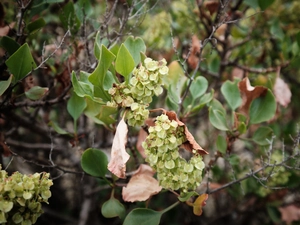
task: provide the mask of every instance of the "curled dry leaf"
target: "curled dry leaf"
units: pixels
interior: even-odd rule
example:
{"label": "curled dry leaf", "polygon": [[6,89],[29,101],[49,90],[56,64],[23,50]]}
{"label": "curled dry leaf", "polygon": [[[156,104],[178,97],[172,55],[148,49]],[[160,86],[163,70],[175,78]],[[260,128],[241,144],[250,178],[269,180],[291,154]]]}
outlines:
{"label": "curled dry leaf", "polygon": [[249,108],[252,101],[257,98],[261,96],[264,96],[267,92],[268,88],[261,86],[257,86],[255,87],[251,86],[249,79],[247,77],[238,83],[238,85],[242,98],[242,104],[240,108],[240,110],[244,112],[244,113],[248,113]]}
{"label": "curled dry leaf", "polygon": [[289,86],[285,83],[283,79],[282,79],[278,76],[277,75],[273,89],[273,92],[275,96],[277,102],[284,107],[288,107],[286,106],[290,103],[292,94],[291,93]]}
{"label": "curled dry leaf", "polygon": [[210,13],[210,15],[212,15],[218,11],[219,3],[219,1],[213,0],[209,0],[211,1],[206,1],[205,0],[204,5]]}
{"label": "curled dry leaf", "polygon": [[111,153],[111,157],[110,161],[108,165],[108,170],[110,171],[118,177],[121,178],[125,178],[126,167],[126,163],[128,160],[130,156],[129,155],[126,151],[127,136],[128,130],[127,124],[125,122],[123,118],[119,123],[116,130],[115,136],[113,140],[112,148]]}
{"label": "curled dry leaf", "polygon": [[190,50],[190,54],[187,60],[188,63],[191,69],[195,69],[196,68],[199,61],[199,57],[200,49],[201,47],[200,42],[197,36],[195,35],[192,36],[192,41]]}
{"label": "curled dry leaf", "polygon": [[198,196],[194,203],[193,204],[193,213],[198,216],[201,216],[203,211],[202,208],[206,205],[206,201],[208,198],[208,194],[203,194],[199,196]]}
{"label": "curled dry leaf", "polygon": [[193,136],[189,131],[186,125],[178,119],[176,113],[171,111],[167,111],[163,110],[166,115],[167,115],[170,120],[175,120],[178,124],[179,126],[183,126],[185,131],[185,135],[187,140],[186,142],[182,144],[182,147],[187,150],[191,152],[192,152],[193,149],[197,151],[198,154],[203,155],[208,154],[208,152],[203,149],[195,140]]}
{"label": "curled dry leaf", "polygon": [[291,225],[293,221],[300,221],[300,208],[295,205],[291,204],[293,205],[289,205],[282,207],[280,207],[279,210],[281,213],[281,220],[285,222],[289,225],[290,223]]}
{"label": "curled dry leaf", "polygon": [[[138,138],[136,146],[137,149],[143,158],[146,158],[146,156],[144,152],[144,148],[142,147],[142,143],[144,142],[148,135],[148,134],[144,128],[141,128],[138,135]],[[154,119],[152,118],[150,118],[146,120],[145,123],[148,126],[154,126],[155,124]]]}
{"label": "curled dry leaf", "polygon": [[144,201],[151,197],[151,196],[156,194],[160,192],[162,188],[159,184],[159,183],[153,176],[155,172],[151,167],[145,164],[141,164],[139,168],[136,173],[132,176],[127,185],[127,187],[123,187],[122,192],[122,194],[123,200],[129,202]]}

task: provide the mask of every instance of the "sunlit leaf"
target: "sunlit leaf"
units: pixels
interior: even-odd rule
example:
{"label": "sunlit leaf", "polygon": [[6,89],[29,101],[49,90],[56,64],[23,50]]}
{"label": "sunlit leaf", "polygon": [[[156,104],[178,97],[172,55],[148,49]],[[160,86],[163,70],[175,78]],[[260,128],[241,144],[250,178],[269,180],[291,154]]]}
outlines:
{"label": "sunlit leaf", "polygon": [[104,177],[107,171],[107,167],[108,161],[106,154],[102,151],[98,149],[92,148],[88,148],[90,149],[85,150],[82,156],[81,161],[81,166],[84,171],[89,174],[96,177]]}

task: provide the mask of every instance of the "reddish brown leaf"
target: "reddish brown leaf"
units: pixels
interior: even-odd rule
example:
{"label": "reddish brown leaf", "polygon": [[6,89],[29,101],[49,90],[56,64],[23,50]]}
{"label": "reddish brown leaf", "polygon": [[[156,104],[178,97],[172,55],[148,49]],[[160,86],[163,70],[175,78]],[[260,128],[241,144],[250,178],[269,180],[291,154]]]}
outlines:
{"label": "reddish brown leaf", "polygon": [[187,140],[186,142],[182,144],[182,147],[191,152],[192,152],[193,149],[197,151],[198,154],[203,155],[208,154],[208,152],[203,149],[195,140],[193,136],[189,131],[186,125],[178,119],[176,113],[171,111],[165,111],[164,109],[164,112],[168,117],[170,120],[174,120],[177,122],[179,126],[183,126],[185,131],[185,135]]}
{"label": "reddish brown leaf", "polygon": [[219,3],[218,1],[212,0],[210,1],[206,1],[205,0],[204,5],[210,13],[211,15],[217,12],[218,11]]}
{"label": "reddish brown leaf", "polygon": [[108,165],[108,170],[110,171],[118,177],[121,178],[125,178],[126,167],[126,163],[130,157],[126,150],[127,137],[128,129],[127,125],[124,120],[123,118],[119,123],[117,127],[115,136],[113,140],[112,148],[111,153],[111,157],[110,161]]}
{"label": "reddish brown leaf", "polygon": [[151,197],[151,196],[156,194],[160,192],[162,188],[162,187],[159,186],[159,183],[153,176],[155,172],[151,167],[145,164],[141,164],[139,168],[135,174],[132,177],[127,185],[127,187],[123,187],[122,192],[122,194],[123,200],[129,202],[144,201]]}
{"label": "reddish brown leaf", "polygon": [[201,48],[200,42],[197,36],[195,35],[192,36],[192,41],[191,45],[189,59],[188,57],[187,61],[191,69],[195,69],[196,68],[199,61],[200,46]]}
{"label": "reddish brown leaf", "polygon": [[289,87],[284,81],[284,80],[280,78],[280,68],[278,68],[277,75],[273,89],[273,92],[275,96],[277,102],[281,105],[285,107],[290,103],[292,94]]}
{"label": "reddish brown leaf", "polygon": [[290,223],[291,225],[293,221],[300,221],[300,208],[298,206],[294,205],[287,205],[289,206],[280,207],[279,210],[281,213],[281,220],[285,222],[289,225]]}
{"label": "reddish brown leaf", "polygon": [[253,100],[261,96],[264,96],[267,92],[268,88],[262,86],[258,86],[254,87],[250,85],[250,82],[248,78],[247,77],[238,83],[239,88],[242,98],[243,101],[241,106],[240,109],[242,111],[247,114],[251,103]]}
{"label": "reddish brown leaf", "polygon": [[[141,128],[138,135],[138,138],[136,146],[137,149],[143,158],[146,158],[146,156],[144,152],[144,148],[142,147],[142,143],[144,142],[148,135],[148,133],[144,130],[146,129]],[[145,123],[148,126],[154,126],[155,124],[154,119],[152,118],[150,118],[146,120]]]}

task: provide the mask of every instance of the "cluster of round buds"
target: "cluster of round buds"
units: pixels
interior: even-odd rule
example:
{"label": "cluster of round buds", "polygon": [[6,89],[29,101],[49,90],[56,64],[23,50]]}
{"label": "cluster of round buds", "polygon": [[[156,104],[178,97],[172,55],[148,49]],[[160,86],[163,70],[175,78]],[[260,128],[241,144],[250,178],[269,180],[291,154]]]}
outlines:
{"label": "cluster of round buds", "polygon": [[128,108],[131,110],[126,114],[126,119],[128,120],[128,124],[132,126],[142,125],[147,117],[148,119],[149,112],[147,108],[152,101],[152,97],[155,95],[159,95],[163,92],[162,84],[163,86],[163,81],[162,77],[168,74],[169,69],[166,65],[167,63],[165,59],[159,60],[161,61],[156,61],[150,58],[146,58],[143,65],[141,65],[133,70],[131,80],[130,78],[129,84],[123,83],[119,84],[115,84],[108,92],[111,96],[111,100],[107,104],[108,106]]}
{"label": "cluster of round buds", "polygon": [[0,170],[0,224],[13,224],[30,225],[35,223],[37,219],[43,212],[41,204],[43,202],[48,203],[48,200],[51,196],[50,188],[53,184],[49,177],[49,173],[36,173],[32,175],[24,175],[16,172],[9,176],[5,170]]}
{"label": "cluster of round buds", "polygon": [[157,173],[157,177],[162,187],[168,189],[177,190],[179,189],[185,192],[189,190],[194,190],[199,186],[202,179],[202,171],[205,165],[200,154],[194,154],[188,163],[179,153],[179,146],[186,141],[183,127],[178,125],[178,123],[174,120],[170,120],[167,115],[163,114],[156,118],[155,126],[149,127],[149,135],[143,143],[143,147],[147,156],[146,160]]}

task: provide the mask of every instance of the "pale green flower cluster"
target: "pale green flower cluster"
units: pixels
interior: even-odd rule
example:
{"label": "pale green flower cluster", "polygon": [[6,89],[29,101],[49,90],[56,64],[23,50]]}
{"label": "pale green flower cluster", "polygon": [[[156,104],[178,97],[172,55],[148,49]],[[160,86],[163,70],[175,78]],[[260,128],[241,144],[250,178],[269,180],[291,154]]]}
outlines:
{"label": "pale green flower cluster", "polygon": [[146,160],[157,173],[157,177],[162,187],[168,189],[177,190],[179,189],[185,192],[189,190],[194,190],[199,186],[202,179],[202,171],[205,165],[200,154],[194,154],[190,161],[188,162],[179,155],[179,146],[186,141],[183,127],[179,126],[175,120],[170,120],[167,115],[163,114],[156,118],[155,126],[149,127],[149,135],[143,143],[143,147],[147,156]]}
{"label": "pale green flower cluster", "polygon": [[156,61],[150,58],[146,58],[143,65],[141,65],[133,70],[131,80],[130,78],[129,84],[124,83],[118,84],[114,84],[113,88],[109,89],[109,93],[112,97],[111,101],[106,104],[110,106],[128,108],[132,109],[125,115],[129,125],[133,126],[142,125],[149,115],[149,112],[147,108],[152,101],[152,97],[155,95],[160,95],[164,89],[162,88],[163,82],[162,77],[168,74],[169,70],[166,65],[167,63],[165,59],[159,60],[161,61]]}
{"label": "pale green flower cluster", "polygon": [[0,224],[15,225],[19,224],[22,225],[30,225],[35,223],[37,219],[43,212],[41,204],[43,202],[48,203],[48,200],[51,196],[50,188],[53,184],[52,180],[49,179],[49,173],[36,173],[32,175],[24,175],[18,172],[14,172],[10,177],[5,170],[0,170]]}

